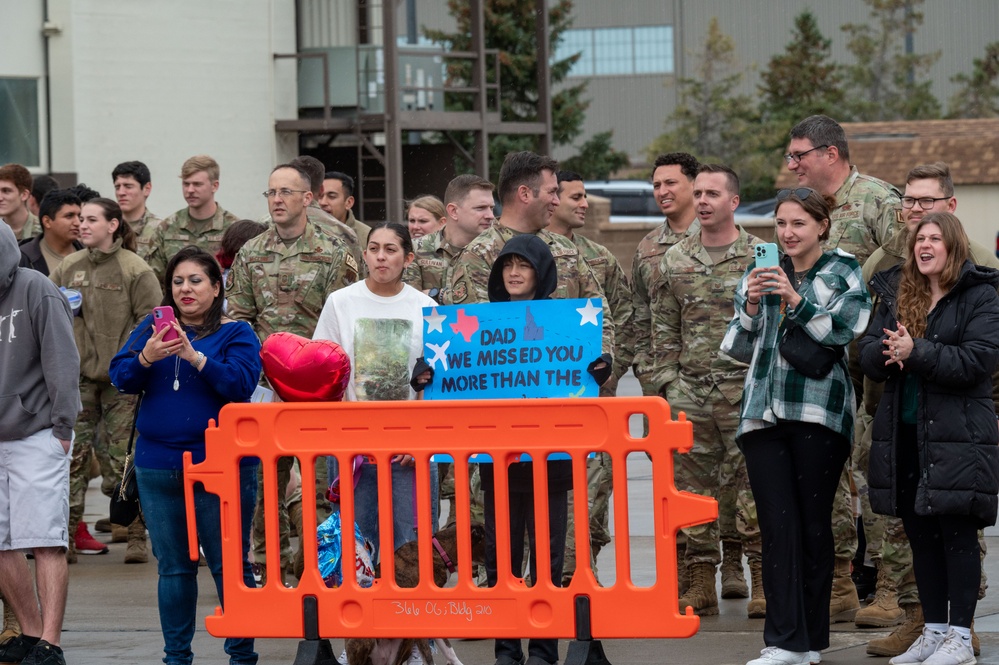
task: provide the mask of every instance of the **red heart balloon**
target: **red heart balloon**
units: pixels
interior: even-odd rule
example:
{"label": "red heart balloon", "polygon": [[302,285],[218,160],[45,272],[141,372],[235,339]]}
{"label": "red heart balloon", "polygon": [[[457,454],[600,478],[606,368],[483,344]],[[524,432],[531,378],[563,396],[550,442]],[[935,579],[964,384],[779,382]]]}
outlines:
{"label": "red heart balloon", "polygon": [[328,340],[312,340],[287,332],[278,332],[267,337],[262,346],[261,352],[264,374],[283,401],[341,401],[350,378],[351,364],[348,356],[338,344]]}

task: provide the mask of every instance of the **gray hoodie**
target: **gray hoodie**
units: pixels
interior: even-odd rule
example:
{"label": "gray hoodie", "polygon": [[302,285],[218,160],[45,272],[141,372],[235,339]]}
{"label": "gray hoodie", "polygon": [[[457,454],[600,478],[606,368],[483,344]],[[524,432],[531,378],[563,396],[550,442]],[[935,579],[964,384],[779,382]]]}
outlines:
{"label": "gray hoodie", "polygon": [[79,388],[80,361],[73,335],[72,316],[68,301],[49,279],[37,271],[18,267],[21,256],[14,234],[7,224],[0,223],[0,441],[19,440],[50,427],[58,439],[71,439],[77,416],[81,408]]}

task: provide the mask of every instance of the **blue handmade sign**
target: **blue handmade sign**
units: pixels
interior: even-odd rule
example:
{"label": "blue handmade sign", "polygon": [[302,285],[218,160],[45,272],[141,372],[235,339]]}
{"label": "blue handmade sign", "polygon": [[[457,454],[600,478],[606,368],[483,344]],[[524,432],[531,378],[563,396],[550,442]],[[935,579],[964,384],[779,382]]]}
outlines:
{"label": "blue handmade sign", "polygon": [[575,299],[571,300],[541,300],[432,307],[424,307],[424,357],[434,369],[434,380],[425,388],[424,399],[476,399],[574,397],[596,397],[600,389],[586,370],[587,366],[601,354],[602,341],[603,307],[601,299]]}

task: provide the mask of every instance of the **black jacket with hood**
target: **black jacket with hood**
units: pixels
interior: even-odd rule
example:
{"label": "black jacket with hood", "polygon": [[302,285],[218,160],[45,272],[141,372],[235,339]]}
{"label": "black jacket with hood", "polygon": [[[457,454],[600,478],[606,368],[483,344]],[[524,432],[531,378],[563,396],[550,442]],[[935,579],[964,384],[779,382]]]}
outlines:
{"label": "black jacket with hood", "polygon": [[[983,526],[996,524],[999,482],[999,431],[992,394],[992,374],[999,362],[999,270],[976,266],[967,260],[956,283],[929,313],[924,337],[913,338],[914,348],[901,371],[896,364],[885,366],[883,329],[897,329],[896,304],[901,265],[874,275],[869,285],[882,300],[867,333],[859,340],[861,368],[870,379],[886,383],[874,420],[869,468],[870,501],[874,512],[897,516],[897,446],[914,444],[918,446],[920,471],[914,508],[918,515],[972,515]],[[918,403],[915,442],[899,440],[902,387],[907,373],[915,376],[918,382]]]}

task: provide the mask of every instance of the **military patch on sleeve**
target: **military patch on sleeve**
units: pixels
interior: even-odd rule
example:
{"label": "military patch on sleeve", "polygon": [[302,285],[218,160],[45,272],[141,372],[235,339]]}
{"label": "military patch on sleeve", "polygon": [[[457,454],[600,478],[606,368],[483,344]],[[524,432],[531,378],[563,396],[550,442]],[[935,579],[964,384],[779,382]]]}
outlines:
{"label": "military patch on sleeve", "polygon": [[463,302],[467,297],[467,288],[464,281],[460,281],[453,289],[451,292],[452,302],[457,303]]}
{"label": "military patch on sleeve", "polygon": [[349,252],[345,256],[345,260],[347,264],[356,274],[359,270],[358,265],[356,261],[353,256]]}

